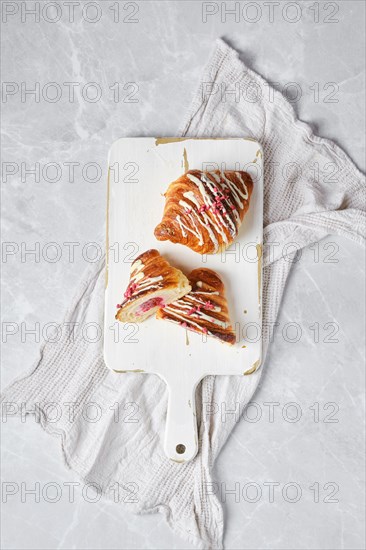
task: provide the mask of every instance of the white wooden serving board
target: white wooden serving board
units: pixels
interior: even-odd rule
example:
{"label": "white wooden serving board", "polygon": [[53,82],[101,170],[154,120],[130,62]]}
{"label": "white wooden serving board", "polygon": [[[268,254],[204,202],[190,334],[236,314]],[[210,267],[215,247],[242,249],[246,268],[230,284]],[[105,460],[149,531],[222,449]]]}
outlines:
{"label": "white wooden serving board", "polygon": [[[196,385],[207,375],[240,375],[253,373],[260,365],[262,344],[261,283],[261,267],[263,212],[263,153],[259,143],[249,139],[124,138],[114,142],[109,152],[107,230],[107,268],[105,302],[104,353],[106,365],[117,372],[154,373],[159,375],[167,384],[169,392],[165,442],[165,452],[170,459],[180,462],[190,460],[196,455],[198,448],[195,403]],[[125,324],[115,321],[116,305],[121,302],[129,280],[130,265],[137,256],[150,248],[155,248],[173,264],[187,274],[194,268],[205,267],[216,270],[224,281],[231,319],[237,334],[237,344],[230,346],[212,338],[194,333],[167,321],[159,321],[152,317],[140,324]],[[253,176],[254,188],[249,208],[235,242],[222,254],[201,256],[182,245],[156,241],[154,229],[161,219],[165,202],[163,195],[169,184],[189,169],[217,170],[246,170]]]}

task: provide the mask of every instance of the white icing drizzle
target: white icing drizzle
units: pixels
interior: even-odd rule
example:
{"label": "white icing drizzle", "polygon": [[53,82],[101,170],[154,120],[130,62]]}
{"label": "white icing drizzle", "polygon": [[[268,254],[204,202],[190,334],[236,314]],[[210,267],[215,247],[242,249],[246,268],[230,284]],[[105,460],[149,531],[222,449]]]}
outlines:
{"label": "white icing drizzle", "polygon": [[144,277],[144,272],[137,272],[139,273],[135,273],[137,274],[131,278],[131,282],[138,282],[138,281],[143,279]]}
{"label": "white icing drizzle", "polygon": [[[202,294],[215,295],[219,295],[219,292],[217,291],[213,292],[209,291],[199,291],[201,295]],[[198,287],[198,284],[197,285]]]}
{"label": "white icing drizzle", "polygon": [[130,270],[130,280],[129,284],[134,283],[136,284],[145,277],[144,272],[142,271],[145,266],[141,261],[142,260],[136,260],[136,261],[132,263]]}
{"label": "white icing drizzle", "polygon": [[143,271],[142,271],[145,266],[140,260],[136,260],[136,261],[132,263],[130,270],[130,281],[128,287],[132,284],[136,284],[136,287],[132,294],[135,295],[143,291],[149,291],[149,290],[161,287],[159,283],[163,280],[163,276],[151,277],[147,277],[145,280],[145,275]]}
{"label": "white icing drizzle", "polygon": [[[237,232],[237,227],[233,223],[230,216],[226,211],[224,215],[227,220],[229,225],[231,228],[231,236],[235,236]],[[209,186],[210,190],[214,193],[214,188],[216,187],[209,178],[208,178],[203,174],[202,173],[201,179]],[[221,215],[221,213],[219,213],[215,215],[219,218],[223,225],[225,225],[225,221],[223,219]],[[226,233],[225,236],[226,238]]]}
{"label": "white icing drizzle", "polygon": [[[228,203],[230,208],[234,215],[237,224],[236,231],[239,226],[241,222],[239,214],[236,206],[231,199],[230,195],[227,199],[225,199]],[[216,181],[220,184],[223,189],[231,189],[225,183],[221,183],[221,180],[219,175],[215,173],[211,173],[212,176],[214,176]]]}
{"label": "white icing drizzle", "polygon": [[[196,217],[198,222],[207,230],[212,242],[213,242],[215,247],[216,252],[219,248],[219,244],[214,233],[211,228],[210,221],[211,221],[209,217],[205,212],[203,216],[204,221],[201,220],[200,212],[192,209],[191,205],[190,205],[184,201],[179,201],[179,204],[183,206],[189,210],[192,210],[192,214]],[[193,191],[189,191],[183,194],[183,196],[189,195],[189,200],[193,202],[197,206],[197,210],[200,206],[200,204],[194,195]],[[203,240],[202,232],[200,233],[202,240]],[[206,223],[203,222],[206,221]]]}
{"label": "white icing drizzle", "polygon": [[[205,314],[201,312],[197,312],[194,314],[194,318],[191,314],[188,318],[184,313],[184,308],[178,307],[176,303],[174,303],[165,306],[164,311],[165,312],[169,313],[173,316],[178,318],[190,325],[194,325],[198,327],[202,330],[202,326],[196,323],[193,319],[195,318],[198,320],[206,320],[211,323],[224,329],[228,328],[229,325],[230,324]],[[181,311],[181,314],[177,313]]]}
{"label": "white icing drizzle", "polygon": [[214,172],[210,172],[210,175],[214,178],[217,183],[220,183],[221,179],[220,181],[220,176]]}
{"label": "white icing drizzle", "polygon": [[249,195],[247,187],[241,176],[239,172],[235,172],[236,175],[239,180],[243,186],[245,193],[242,193],[240,189],[238,188],[237,187],[238,192],[243,199],[246,200],[249,198]]}
{"label": "white icing drizzle", "polygon": [[158,288],[160,285],[155,284],[163,280],[163,276],[158,276],[156,277],[152,277],[148,278],[143,282],[139,284],[136,290],[138,292],[142,290],[148,290],[151,288]]}
{"label": "white icing drizzle", "polygon": [[195,195],[193,191],[189,191],[184,193],[183,192],[183,196],[188,199],[198,208],[200,207],[200,204]]}
{"label": "white icing drizzle", "polygon": [[[195,292],[191,292],[186,298],[188,298],[192,301],[187,301],[183,298],[179,300],[179,304],[180,308],[190,310],[193,306],[194,308],[194,303],[198,303],[202,305],[203,306],[206,304],[207,300],[205,301],[201,300],[197,297],[192,295]],[[214,311],[219,312],[221,311],[221,307],[217,306],[215,306],[209,311]]]}
{"label": "white icing drizzle", "polygon": [[[210,196],[207,192],[203,184],[202,178],[204,177],[204,174],[201,174],[201,180],[191,174],[187,174],[187,176],[192,182],[196,184],[200,192],[203,199],[204,203],[207,207],[212,208],[214,204]],[[225,243],[228,243],[227,235],[223,228],[219,225],[214,223],[214,221],[208,216],[206,212],[202,212],[202,216],[206,224],[210,224],[213,226],[217,233],[221,234],[222,238]],[[226,224],[220,215],[216,215],[221,221],[224,226]],[[218,247],[218,242],[216,246]]]}
{"label": "white icing drizzle", "polygon": [[142,260],[135,260],[132,264],[130,270],[130,274],[134,273],[136,270],[136,272],[140,272],[145,266],[144,265],[141,261]]}
{"label": "white icing drizzle", "polygon": [[235,200],[240,207],[241,209],[244,206],[239,197],[240,197],[245,200],[247,200],[249,196],[247,187],[246,186],[239,172],[235,172],[235,174],[243,186],[244,192],[237,186],[234,185],[233,182],[226,177],[224,172],[220,172],[223,179],[226,183],[233,195]]}
{"label": "white icing drizzle", "polygon": [[205,314],[200,311],[195,314],[201,319],[205,319],[212,323],[225,329],[229,326],[229,323],[227,323],[224,321],[222,321],[213,317],[211,317]]}
{"label": "white icing drizzle", "polygon": [[239,196],[237,192],[237,189],[232,183],[224,174],[225,173],[221,173],[224,181],[226,182],[226,186],[225,184],[224,188],[229,188],[233,196],[235,201],[237,204],[241,209],[243,208],[243,204],[241,201]]}
{"label": "white icing drizzle", "polygon": [[[193,211],[189,215],[193,220],[192,215],[194,215],[199,223],[201,225],[207,230],[213,243],[215,247],[215,251],[218,251],[219,245],[215,235],[211,228],[209,222],[207,225],[201,220],[200,213],[192,208],[189,204],[184,201],[180,200],[179,203],[187,209]],[[189,198],[199,209],[200,205],[198,201],[194,196],[194,193],[191,191],[184,194],[184,195],[192,194],[195,200],[192,200],[191,195]],[[203,236],[201,232],[200,233],[197,227],[194,223],[196,229],[200,236],[199,240],[199,244],[203,244]],[[210,219],[205,212],[203,218],[206,219],[210,222]],[[178,224],[179,223],[178,216],[177,217]],[[182,232],[183,236],[187,236]]]}
{"label": "white icing drizzle", "polygon": [[[178,314],[175,309],[168,305],[164,307],[164,312],[168,311],[169,312],[176,318],[181,320],[181,322],[187,322],[187,318]],[[201,331],[202,331],[202,327],[198,324],[193,321],[190,320],[189,323],[190,325],[194,325]],[[169,317],[168,319],[171,321],[176,322],[174,318]]]}
{"label": "white icing drizzle", "polygon": [[[231,324],[216,318],[209,314],[204,313],[202,310],[196,311],[192,314],[188,316],[188,312],[195,307],[194,304],[196,303],[200,304],[204,307],[208,300],[202,300],[199,295],[203,294],[216,295],[220,294],[216,291],[212,292],[193,291],[183,298],[166,306],[164,312],[169,314],[174,318],[180,319],[182,322],[186,322],[190,325],[194,325],[202,331],[202,326],[196,323],[193,319],[200,320],[205,320],[215,325],[224,329],[228,328]],[[219,313],[222,307],[212,304],[214,307],[208,311],[213,313],[215,312]],[[175,320],[169,317],[170,320]]]}
{"label": "white icing drizzle", "polygon": [[[177,220],[183,235],[186,238],[187,234],[185,230],[195,235],[199,241],[199,244],[202,245],[203,243],[203,237],[201,232],[199,231],[195,222],[192,215],[187,213],[187,214],[191,220],[192,224],[195,228],[192,228],[184,224],[181,219],[181,216],[179,215],[176,216],[176,220]],[[179,203],[183,202],[185,201],[179,201],[181,202]]]}
{"label": "white icing drizzle", "polygon": [[[225,244],[229,243],[227,232],[234,238],[237,234],[241,221],[238,208],[242,209],[244,206],[242,199],[246,201],[249,197],[248,190],[242,177],[239,172],[234,172],[241,185],[236,185],[221,171],[220,173],[210,172],[208,173],[200,172],[200,178],[190,173],[186,174],[190,181],[196,185],[203,201],[209,212],[200,210],[201,202],[193,191],[186,191],[182,196],[190,202],[180,199],[179,204],[185,208],[186,223],[183,221],[181,215],[177,215],[176,218],[183,236],[187,237],[188,232],[194,235],[202,247],[204,240],[201,225],[208,233],[211,241],[214,247],[216,253],[220,247],[217,236],[219,235]],[[225,198],[221,198],[224,209],[218,208],[215,197],[225,195],[224,189],[227,192]],[[216,191],[213,190],[217,187]]]}

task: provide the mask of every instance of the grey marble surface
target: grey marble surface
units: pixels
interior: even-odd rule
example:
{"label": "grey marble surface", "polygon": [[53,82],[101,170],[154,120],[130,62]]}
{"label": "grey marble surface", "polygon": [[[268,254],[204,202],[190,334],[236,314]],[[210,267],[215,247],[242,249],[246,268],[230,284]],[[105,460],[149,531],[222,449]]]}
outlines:
{"label": "grey marble surface", "polygon": [[[241,2],[238,20],[222,11],[221,3],[183,2],[120,2],[118,18],[116,2],[99,2],[98,9],[81,1],[75,8],[73,22],[66,2],[58,2],[58,10],[41,2],[39,22],[25,13],[35,2],[4,2],[2,15],[3,79],[7,84],[3,98],[3,240],[12,244],[14,253],[3,264],[3,321],[26,324],[26,328],[60,319],[87,264],[80,250],[89,242],[100,242],[105,214],[105,168],[107,151],[112,141],[121,136],[174,135],[180,125],[217,37],[223,37],[240,51],[244,61],[281,89],[295,81],[302,95],[295,105],[301,119],[310,122],[318,134],[336,140],[364,171],[364,4],[360,1],[300,3],[300,19],[291,23],[299,14],[287,1],[278,3],[271,23],[269,7],[257,1],[262,13],[258,21],[248,2]],[[218,493],[226,512],[226,548],[364,549],[363,501],[364,449],[364,251],[344,239],[330,237],[315,249],[304,251],[290,278],[261,385],[245,418],[226,417],[237,425],[215,466]],[[76,486],[74,502],[70,502],[65,487],[60,500],[54,503],[14,494],[3,505],[2,547],[6,548],[144,548],[157,549],[190,547],[171,532],[161,516],[134,516],[110,502],[87,503]],[[30,418],[25,424],[14,418],[2,425],[3,480],[30,488],[37,482],[63,484],[77,480],[62,464],[59,442],[45,434]],[[28,371],[36,357],[39,345],[31,336],[21,343],[20,332],[3,343],[2,386]],[[59,243],[63,255],[55,264],[42,255],[49,242]],[[283,337],[288,323],[296,323],[302,331],[299,341],[293,344]],[[40,262],[23,252],[25,247],[40,246]],[[68,260],[66,242],[78,242],[73,263]],[[39,163],[40,181],[24,171]],[[88,163],[99,163],[101,174],[97,177]],[[35,87],[39,86],[39,98],[23,92]],[[71,178],[68,162],[75,162],[75,178]],[[90,101],[96,92],[101,96],[97,102]],[[297,410],[298,422],[290,421]],[[69,94],[74,86],[74,102]],[[55,93],[62,95],[54,103]]]}

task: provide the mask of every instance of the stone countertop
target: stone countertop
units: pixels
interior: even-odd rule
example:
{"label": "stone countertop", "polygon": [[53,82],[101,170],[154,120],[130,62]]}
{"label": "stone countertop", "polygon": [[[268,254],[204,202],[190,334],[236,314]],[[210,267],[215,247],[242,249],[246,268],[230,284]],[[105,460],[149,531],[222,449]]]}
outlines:
{"label": "stone countertop", "polygon": [[[39,13],[31,14],[35,2],[6,2],[2,3],[3,94],[3,238],[14,250],[3,264],[3,321],[16,323],[20,331],[3,343],[3,386],[30,369],[37,356],[39,345],[30,334],[21,342],[21,322],[27,329],[53,321],[59,321],[88,262],[85,252],[91,242],[101,243],[105,216],[105,170],[108,147],[120,136],[174,135],[178,130],[217,37],[223,37],[240,52],[246,63],[284,91],[297,89],[298,97],[295,107],[301,119],[310,123],[317,134],[335,140],[364,171],[364,5],[362,1],[314,2],[240,2],[231,14],[234,3],[184,1],[108,2],[79,2],[74,4],[39,2]],[[225,421],[238,424],[215,465],[216,491],[225,508],[226,526],[225,545],[231,549],[349,549],[364,548],[362,512],[364,379],[364,256],[361,248],[341,238],[330,237],[303,253],[291,273],[260,388],[243,417],[219,411]],[[143,549],[188,548],[188,544],[173,534],[161,516],[137,516],[122,512],[112,501],[86,502],[78,485],[73,504],[64,492],[56,504],[14,494],[3,507],[3,548],[129,548]],[[77,480],[62,464],[58,441],[49,437],[29,417],[24,424],[14,418],[3,424],[3,480],[28,486],[53,481],[63,484]],[[57,263],[49,260],[53,253],[49,243],[59,243],[62,255]],[[70,262],[67,243],[76,242],[74,262]],[[23,252],[39,247],[39,258]]]}

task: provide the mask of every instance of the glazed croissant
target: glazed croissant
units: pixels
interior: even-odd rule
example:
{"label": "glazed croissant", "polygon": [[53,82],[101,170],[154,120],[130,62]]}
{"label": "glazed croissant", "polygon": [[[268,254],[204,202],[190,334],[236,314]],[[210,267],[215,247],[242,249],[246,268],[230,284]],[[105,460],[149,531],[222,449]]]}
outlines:
{"label": "glazed croissant", "polygon": [[159,241],[167,240],[185,245],[197,252],[203,254],[213,254],[225,249],[231,244],[237,235],[244,216],[248,209],[253,187],[253,183],[249,174],[243,171],[220,171],[204,172],[197,170],[190,170],[175,181],[171,183],[165,195],[166,200],[162,222],[155,228],[154,234]]}
{"label": "glazed croissant", "polygon": [[129,283],[124,295],[124,299],[122,303],[117,305],[118,310],[115,317],[120,321],[127,322],[141,322],[167,304],[178,299],[191,290],[187,277],[180,270],[171,266],[165,258],[161,256],[157,250],[152,249],[143,253],[135,259],[131,266]]}
{"label": "glazed croissant", "polygon": [[211,336],[231,345],[235,343],[236,339],[235,333],[231,325],[229,315],[224,286],[223,282],[215,271],[205,268],[200,268],[192,271],[188,277],[192,290],[187,294],[176,301],[171,303],[162,309],[158,309],[156,316],[157,319],[164,319],[179,324],[183,327],[193,331]]}

